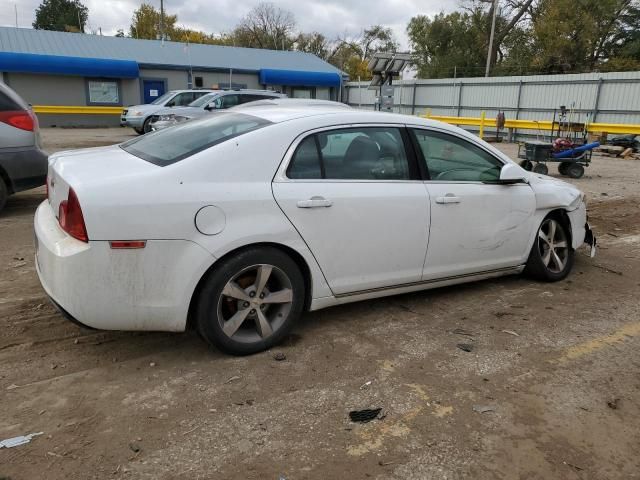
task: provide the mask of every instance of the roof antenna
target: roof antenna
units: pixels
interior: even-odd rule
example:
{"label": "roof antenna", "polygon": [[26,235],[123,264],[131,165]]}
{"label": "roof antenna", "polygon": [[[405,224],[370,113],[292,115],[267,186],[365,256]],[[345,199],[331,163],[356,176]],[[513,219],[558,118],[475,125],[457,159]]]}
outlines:
{"label": "roof antenna", "polygon": [[15,25],[17,29],[18,27],[18,16],[17,3],[14,3],[15,15]]}

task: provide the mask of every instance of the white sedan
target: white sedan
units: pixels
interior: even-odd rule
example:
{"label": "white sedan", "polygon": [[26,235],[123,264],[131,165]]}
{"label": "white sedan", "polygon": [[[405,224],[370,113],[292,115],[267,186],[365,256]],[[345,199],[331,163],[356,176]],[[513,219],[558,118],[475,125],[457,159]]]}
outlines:
{"label": "white sedan", "polygon": [[192,324],[208,342],[231,354],[248,354],[272,347],[284,338],[304,312],[343,303],[524,272],[543,281],[556,281],[568,276],[574,261],[574,251],[585,242],[595,243],[586,221],[584,194],[567,183],[525,171],[495,148],[461,129],[416,117],[327,107],[290,106],[258,106],[240,111],[230,111],[137,138],[119,145],[58,153],[50,158],[47,199],[36,209],[35,222],[37,271],[45,291],[68,318],[98,329],[182,331]]}

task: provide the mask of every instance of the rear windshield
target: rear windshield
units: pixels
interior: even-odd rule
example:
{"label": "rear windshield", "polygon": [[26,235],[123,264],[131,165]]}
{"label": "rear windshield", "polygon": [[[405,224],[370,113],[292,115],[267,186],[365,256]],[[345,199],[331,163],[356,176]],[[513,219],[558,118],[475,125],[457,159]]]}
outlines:
{"label": "rear windshield", "polygon": [[238,136],[271,124],[268,120],[245,114],[232,112],[220,112],[220,113],[196,120],[189,121],[170,128],[147,134],[121,144],[121,148],[129,153],[159,166],[165,166],[177,162],[208,148]]}

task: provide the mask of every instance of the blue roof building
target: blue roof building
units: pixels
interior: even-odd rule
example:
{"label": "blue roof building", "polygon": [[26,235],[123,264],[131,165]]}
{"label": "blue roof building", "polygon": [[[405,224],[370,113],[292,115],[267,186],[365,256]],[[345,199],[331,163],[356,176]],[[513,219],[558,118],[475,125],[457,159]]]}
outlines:
{"label": "blue roof building", "polygon": [[[6,27],[0,27],[0,80],[9,85],[34,106],[49,106],[120,107],[149,101],[169,90],[193,88],[259,88],[277,90],[294,97],[337,99],[342,89],[343,72],[312,54],[289,51],[280,51],[150,40]],[[39,114],[42,125],[73,125],[78,126],[119,124],[117,115],[97,115],[93,113],[66,115],[58,113]]]}

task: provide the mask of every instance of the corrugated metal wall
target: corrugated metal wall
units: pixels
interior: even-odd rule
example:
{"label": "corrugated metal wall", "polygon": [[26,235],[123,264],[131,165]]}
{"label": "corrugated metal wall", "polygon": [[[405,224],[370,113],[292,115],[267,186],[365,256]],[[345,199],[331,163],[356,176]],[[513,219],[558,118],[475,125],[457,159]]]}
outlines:
{"label": "corrugated metal wall", "polygon": [[[400,113],[421,115],[429,111],[434,115],[446,115],[479,117],[481,111],[485,111],[487,117],[495,117],[499,111],[503,111],[508,119],[523,119],[552,120],[555,111],[562,105],[573,110],[573,121],[640,124],[640,72],[622,72],[537,76],[412,80],[396,82],[394,92],[395,111]],[[351,82],[346,84],[344,100],[352,106],[373,109],[377,91],[367,89],[368,83]]]}

